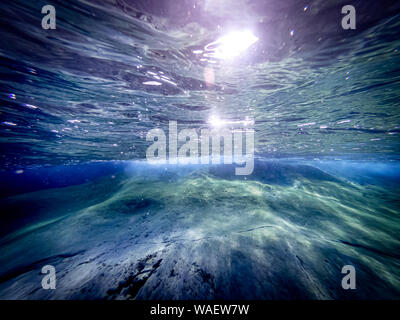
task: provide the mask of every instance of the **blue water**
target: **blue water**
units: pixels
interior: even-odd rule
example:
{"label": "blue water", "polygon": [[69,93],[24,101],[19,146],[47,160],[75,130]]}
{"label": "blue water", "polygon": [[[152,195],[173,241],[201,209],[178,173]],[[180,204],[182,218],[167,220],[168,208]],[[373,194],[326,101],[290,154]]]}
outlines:
{"label": "blue water", "polygon": [[[398,107],[400,96],[400,3],[396,1],[355,1],[357,30],[343,30],[341,25],[343,1],[259,1],[226,0],[144,1],[8,1],[0,3],[0,203],[2,223],[0,227],[0,299],[400,299],[400,161],[400,114]],[[148,163],[146,134],[156,127],[168,132],[169,121],[177,121],[179,130],[212,128],[217,125],[229,130],[254,130],[254,170],[249,176],[234,175],[235,164],[193,165]],[[208,47],[233,30],[250,30],[258,40],[234,58],[225,57],[233,51],[210,55]],[[53,265],[57,273],[57,290],[42,290],[42,266]],[[51,3],[56,9],[57,29],[41,29],[42,7]],[[341,285],[344,265],[353,265],[357,273],[357,289],[345,291]]]}

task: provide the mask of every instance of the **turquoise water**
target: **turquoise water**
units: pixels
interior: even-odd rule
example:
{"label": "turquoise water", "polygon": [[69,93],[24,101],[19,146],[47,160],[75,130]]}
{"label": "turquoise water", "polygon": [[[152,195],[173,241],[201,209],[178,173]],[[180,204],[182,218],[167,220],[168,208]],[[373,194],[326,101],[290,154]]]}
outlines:
{"label": "turquoise water", "polygon": [[[0,203],[2,222],[0,229],[0,299],[399,299],[400,280],[399,193],[400,181],[399,145],[400,115],[399,49],[400,5],[395,1],[356,1],[357,30],[343,30],[340,25],[342,1],[181,1],[87,1],[51,1],[57,11],[57,30],[41,29],[41,9],[47,2],[13,1],[0,4],[0,150]],[[179,130],[221,127],[230,130],[254,130],[254,171],[248,176],[235,176],[233,164],[210,165],[151,164],[146,161],[147,133],[156,127],[168,132],[169,121],[177,121]],[[249,30],[257,40],[234,58],[227,57],[236,48],[210,55],[209,48],[233,30]],[[53,265],[57,273],[57,290],[42,290],[42,266]],[[358,288],[345,291],[341,285],[344,265],[355,266]],[[235,43],[243,42],[238,32]]]}

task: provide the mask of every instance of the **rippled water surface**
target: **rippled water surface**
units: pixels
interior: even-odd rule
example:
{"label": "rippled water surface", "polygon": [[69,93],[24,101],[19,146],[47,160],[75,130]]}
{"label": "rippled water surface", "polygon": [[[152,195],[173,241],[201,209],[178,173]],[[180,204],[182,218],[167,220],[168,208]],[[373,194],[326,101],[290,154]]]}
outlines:
{"label": "rippled water surface", "polygon": [[[258,0],[121,0],[25,1],[17,0],[0,2],[0,203],[2,223],[0,227],[0,299],[396,299],[400,298],[400,240],[399,236],[400,146],[400,1],[352,1],[357,13],[357,29],[343,31],[341,9],[348,1]],[[177,121],[179,130],[220,127],[255,131],[255,168],[250,176],[234,176],[231,165],[152,165],[146,162],[147,133],[156,127],[168,131],[169,121]],[[59,287],[54,291],[42,290],[40,270],[45,263],[56,266]],[[342,266],[356,266],[358,291],[341,289]],[[56,8],[56,30],[41,29],[42,7],[49,3]]]}
{"label": "rippled water surface", "polygon": [[[41,29],[41,1],[7,1],[2,3],[0,51],[1,66],[1,129],[2,163],[6,168],[32,164],[58,164],[72,161],[137,159],[145,157],[146,133],[154,127],[165,128],[169,120],[177,120],[181,128],[207,126],[209,117],[216,115],[226,121],[242,121],[248,118],[255,122],[256,153],[271,156],[289,155],[398,154],[400,115],[398,111],[400,44],[398,37],[400,25],[398,1],[357,1],[357,30],[342,30],[340,23],[342,1],[224,1],[181,1],[180,6],[174,1],[52,1],[57,10],[57,30]],[[219,59],[206,54],[205,47],[231,31],[250,29],[260,39],[244,53],[232,60]]]}

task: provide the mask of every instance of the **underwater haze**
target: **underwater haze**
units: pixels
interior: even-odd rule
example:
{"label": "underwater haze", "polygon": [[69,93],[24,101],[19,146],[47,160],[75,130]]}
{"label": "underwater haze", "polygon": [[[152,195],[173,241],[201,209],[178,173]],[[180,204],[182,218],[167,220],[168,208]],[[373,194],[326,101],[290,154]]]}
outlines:
{"label": "underwater haze", "polygon": [[[400,1],[284,0],[110,0],[33,1],[9,0],[0,2],[0,246],[0,299],[389,299],[400,299]],[[255,134],[250,174],[236,175],[237,164],[223,161],[203,163],[192,150],[186,155],[194,163],[171,162],[171,122],[176,122],[178,131],[193,129],[199,135],[203,129]],[[149,162],[148,150],[157,140],[149,139],[149,131],[165,132],[166,161]],[[342,7],[351,4],[356,10],[356,29],[344,29]],[[44,289],[42,267],[52,265],[56,273],[56,289]],[[342,268],[351,265],[356,271],[356,288],[344,288]],[[43,6],[54,6],[56,28],[43,28]],[[224,136],[221,152],[230,149]],[[178,140],[178,150],[189,140]]]}

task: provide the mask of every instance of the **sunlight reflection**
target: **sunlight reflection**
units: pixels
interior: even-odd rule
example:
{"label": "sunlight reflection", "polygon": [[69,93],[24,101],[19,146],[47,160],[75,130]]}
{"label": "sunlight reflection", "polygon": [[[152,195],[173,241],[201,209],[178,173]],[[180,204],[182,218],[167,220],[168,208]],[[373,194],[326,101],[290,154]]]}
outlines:
{"label": "sunlight reflection", "polygon": [[259,40],[251,31],[247,30],[239,31],[232,32],[205,46],[205,52],[204,56],[213,58],[224,59],[231,59],[239,55]]}

